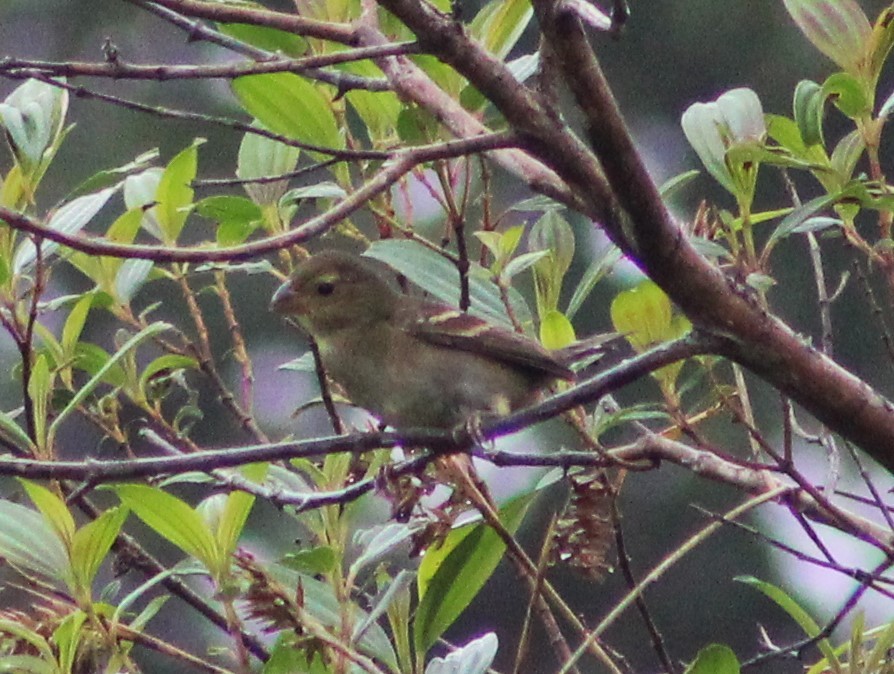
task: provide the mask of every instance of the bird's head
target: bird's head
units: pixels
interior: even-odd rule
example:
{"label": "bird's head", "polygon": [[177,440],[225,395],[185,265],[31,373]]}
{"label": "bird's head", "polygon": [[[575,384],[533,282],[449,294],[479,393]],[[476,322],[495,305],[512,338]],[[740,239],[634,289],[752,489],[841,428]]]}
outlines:
{"label": "bird's head", "polygon": [[272,298],[271,307],[274,312],[293,317],[313,338],[323,337],[346,328],[367,325],[376,321],[389,319],[399,302],[399,296],[371,262],[359,256],[338,251],[323,251],[300,263],[290,278],[280,286]]}

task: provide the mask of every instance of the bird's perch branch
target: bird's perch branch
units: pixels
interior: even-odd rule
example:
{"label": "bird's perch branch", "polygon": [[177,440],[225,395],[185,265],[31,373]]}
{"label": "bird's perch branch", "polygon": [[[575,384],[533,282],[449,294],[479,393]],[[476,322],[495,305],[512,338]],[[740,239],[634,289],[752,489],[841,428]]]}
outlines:
{"label": "bird's perch branch", "polygon": [[413,30],[423,50],[430,51],[461,73],[498,108],[532,154],[560,175],[584,205],[580,210],[600,223],[615,243],[659,285],[696,325],[724,339],[717,352],[739,362],[802,405],[828,427],[857,444],[889,470],[894,470],[894,409],[891,402],[853,374],[806,343],[780,319],[764,309],[745,286],[736,283],[696,251],[669,214],[641,160],[579,22],[556,11],[554,0],[538,0],[534,3],[544,36],[560,65],[561,71],[586,121],[590,148],[562,123],[532,90],[519,84],[508,69],[473,40],[451,18],[416,0],[381,0],[383,4]]}

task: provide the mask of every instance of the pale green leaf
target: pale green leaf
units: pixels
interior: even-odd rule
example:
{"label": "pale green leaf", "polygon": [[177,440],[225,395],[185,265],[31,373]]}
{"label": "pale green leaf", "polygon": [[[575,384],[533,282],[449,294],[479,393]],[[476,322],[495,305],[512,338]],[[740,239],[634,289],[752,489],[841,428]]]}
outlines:
{"label": "pale green leaf", "polygon": [[[45,226],[50,229],[63,234],[71,235],[80,232],[92,219],[107,202],[110,197],[117,191],[117,187],[110,187],[95,193],[85,195],[77,198],[61,206],[51,214]],[[27,238],[17,249],[14,257],[13,268],[16,272],[21,272],[35,262],[37,255],[37,250],[32,240]],[[41,255],[45,259],[58,248],[59,244],[53,241],[44,240],[41,245]]]}
{"label": "pale green leaf", "polygon": [[12,565],[29,572],[37,573],[47,578],[60,582],[67,582],[70,577],[70,566],[68,553],[60,537],[41,514],[24,506],[0,499],[0,555]]}

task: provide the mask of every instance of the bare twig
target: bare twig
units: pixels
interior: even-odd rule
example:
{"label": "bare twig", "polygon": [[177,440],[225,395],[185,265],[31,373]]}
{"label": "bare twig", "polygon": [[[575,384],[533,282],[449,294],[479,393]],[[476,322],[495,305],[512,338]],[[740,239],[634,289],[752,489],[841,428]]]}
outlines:
{"label": "bare twig", "polygon": [[240,261],[259,257],[309,240],[320,235],[342,220],[365,207],[368,201],[388,189],[420,163],[440,158],[487,151],[495,148],[511,146],[516,142],[511,134],[498,133],[460,141],[451,141],[397,151],[390,154],[391,160],[365,184],[324,213],[307,221],[285,233],[237,246],[210,249],[199,246],[177,248],[152,245],[119,244],[100,238],[72,235],[48,228],[34,219],[5,207],[0,207],[0,219],[14,229],[34,234],[88,254],[126,258],[149,259],[158,262],[207,262]]}

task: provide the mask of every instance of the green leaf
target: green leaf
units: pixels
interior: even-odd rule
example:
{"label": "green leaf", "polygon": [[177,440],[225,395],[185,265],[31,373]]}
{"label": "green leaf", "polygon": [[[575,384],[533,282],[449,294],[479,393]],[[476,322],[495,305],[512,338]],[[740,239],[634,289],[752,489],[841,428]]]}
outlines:
{"label": "green leaf", "polygon": [[[128,262],[119,258],[107,256],[98,256],[77,251],[72,251],[68,256],[69,262],[94,282],[97,287],[111,296],[116,295],[113,287],[115,278],[122,265]],[[139,230],[143,216],[143,208],[134,208],[126,211],[116,219],[108,229],[105,235],[106,240],[122,243],[131,243],[134,239]]]}
{"label": "green leaf", "polygon": [[[164,569],[141,584],[120,600],[111,618],[110,622],[114,623],[119,622],[125,613],[131,611],[131,607],[148,592],[160,584],[166,579],[175,575],[185,575],[183,562],[172,567]],[[146,607],[135,620],[131,622],[131,626],[136,630],[141,616],[146,615],[150,616],[153,610],[157,611],[160,607],[171,595],[161,595],[149,602]],[[204,569],[200,572],[204,576]]]}
{"label": "green leaf", "polygon": [[375,563],[408,541],[418,529],[405,523],[395,522],[360,531],[354,538],[354,542],[361,551],[349,568],[349,577],[357,577],[362,568]]}
{"label": "green leaf", "polygon": [[[759,590],[784,610],[801,628],[808,637],[813,638],[820,634],[821,629],[814,619],[791,597],[780,588],[772,584],[751,576],[741,576],[734,579]],[[838,661],[834,654],[834,650],[828,639],[824,638],[817,642],[817,646],[833,667],[834,671],[841,671],[836,665]]]}
{"label": "green leaf", "polygon": [[500,60],[504,59],[515,45],[528,25],[533,14],[533,9],[530,0],[492,0],[478,12],[469,26],[469,33]]}
{"label": "green leaf", "polygon": [[538,195],[515,203],[510,207],[510,211],[531,212],[545,212],[551,210],[560,210],[564,207],[552,198],[542,195]]}
{"label": "green leaf", "polygon": [[50,439],[54,438],[61,424],[93,391],[117,367],[119,362],[127,356],[133,350],[145,341],[170,328],[169,324],[162,322],[156,322],[148,326],[132,337],[112,356],[105,361],[97,371],[76,393],[68,403],[58,414],[50,426],[48,433]]}
{"label": "green leaf", "polygon": [[776,242],[790,235],[799,229],[806,220],[820,211],[834,204],[841,198],[841,194],[827,194],[815,198],[803,204],[787,215],[771,233],[766,245],[768,247],[775,245]]}
{"label": "green leaf", "polygon": [[43,486],[24,479],[18,479],[28,496],[41,513],[46,521],[50,525],[66,548],[70,549],[76,528],[75,522],[65,502],[55,493]]}
{"label": "green leaf", "polygon": [[843,69],[855,75],[859,73],[866,55],[872,29],[866,16],[855,0],[783,0],[785,7],[807,39],[821,52]]}
{"label": "green leaf", "polygon": [[825,80],[822,86],[823,96],[830,99],[843,114],[853,120],[861,119],[871,114],[871,104],[872,92],[867,90],[865,85],[851,74],[844,72],[838,72],[831,75]]}
{"label": "green leaf", "polygon": [[155,195],[156,202],[155,215],[164,243],[170,245],[175,243],[181,232],[193,203],[194,191],[192,183],[196,178],[198,158],[198,146],[204,143],[204,139],[198,138],[191,145],[176,155],[168,164],[161,175]]}
{"label": "green leaf", "polygon": [[557,310],[550,310],[541,318],[540,331],[540,340],[544,347],[551,350],[560,349],[570,345],[576,341],[576,337],[574,329],[571,323],[566,316]]}
{"label": "green leaf", "polygon": [[[367,126],[367,131],[374,145],[380,146],[385,143],[393,140],[399,117],[404,105],[396,94],[391,91],[377,92],[356,88],[348,91],[345,97],[352,107]],[[340,66],[351,74],[372,79],[384,77],[382,72],[372,61],[358,61]]]}
{"label": "green leaf", "polygon": [[[0,672],[13,672],[16,674],[59,674],[59,670],[56,664],[54,655],[50,651],[50,654],[41,658],[27,655],[10,655],[0,657]],[[13,634],[4,625],[1,621],[0,628],[5,633]]]}
{"label": "green leaf", "polygon": [[49,399],[52,388],[52,381],[47,358],[44,354],[40,354],[33,365],[27,385],[27,392],[32,404],[32,412],[34,420],[36,442],[43,451],[51,444],[47,432],[47,423],[49,411]]}
{"label": "green leaf", "polygon": [[217,244],[223,247],[235,246],[244,242],[251,234],[255,232],[262,223],[232,220],[221,222],[217,228],[216,239]]}
{"label": "green leaf", "polygon": [[68,553],[61,539],[42,514],[21,505],[0,499],[0,555],[10,564],[29,572],[37,573],[47,578],[60,582],[67,582],[70,576],[70,565]]}
{"label": "green leaf", "polygon": [[280,204],[287,204],[297,202],[306,199],[324,198],[325,199],[344,199],[347,195],[344,189],[337,184],[332,182],[324,182],[317,184],[291,189],[282,196],[280,200]]}
{"label": "green leaf", "polygon": [[[84,228],[107,202],[110,197],[117,191],[117,187],[111,187],[92,194],[85,195],[65,204],[53,212],[46,224],[46,228],[68,235],[76,234]],[[32,240],[27,238],[17,249],[14,257],[13,268],[16,272],[21,272],[34,263],[37,257],[37,250]],[[41,246],[41,253],[44,260],[60,246],[57,242],[44,240]]]}
{"label": "green leaf", "polygon": [[571,266],[575,251],[575,240],[574,233],[567,221],[558,211],[547,211],[533,226],[529,235],[529,245],[532,250],[543,250],[548,251],[552,259],[551,266],[555,267],[558,275],[563,277]]}
{"label": "green leaf", "polygon": [[420,145],[433,142],[439,138],[440,127],[437,121],[429,111],[414,105],[405,105],[398,115],[396,129],[401,140],[407,145]]}
{"label": "green leaf", "polygon": [[793,107],[793,116],[805,146],[824,145],[822,122],[825,97],[821,86],[810,80],[801,80],[795,88]]}
{"label": "green leaf", "polygon": [[65,89],[34,79],[29,79],[15,89],[0,105],[0,123],[6,128],[6,137],[12,151],[25,176],[29,178],[32,188],[36,187],[36,183],[48,157],[52,154],[64,134],[63,127],[68,105],[68,93]]}
{"label": "green leaf", "polygon": [[273,73],[236,78],[231,86],[245,110],[273,132],[307,143],[339,149],[344,148],[344,139],[340,133],[329,100],[315,84],[292,73]]}
{"label": "green leaf", "polygon": [[[319,654],[300,647],[294,643],[295,635],[283,632],[270,652],[270,656],[264,664],[262,674],[294,674],[298,672],[305,674],[328,674],[332,671],[323,661]],[[308,663],[308,656],[312,661]]]}
{"label": "green leaf", "polygon": [[884,629],[881,634],[876,636],[876,641],[872,650],[865,660],[865,671],[870,672],[881,671],[881,666],[884,659],[888,657],[891,649],[894,645],[894,622],[890,622]]}
{"label": "green leaf", "polygon": [[894,6],[890,6],[879,13],[873,25],[872,32],[867,50],[868,54],[868,76],[871,81],[876,82],[894,42]]}
{"label": "green leaf", "polygon": [[[450,625],[456,620],[482,588],[497,566],[503,555],[505,545],[495,532],[486,524],[478,523],[459,528],[451,532],[440,547],[428,549],[420,565],[417,581],[420,599],[414,620],[414,639],[417,654],[425,654]],[[501,509],[500,518],[507,530],[512,533],[520,526],[533,495],[528,495],[513,500]]]}
{"label": "green leaf", "polygon": [[269,27],[234,23],[222,23],[217,25],[220,31],[241,41],[273,53],[278,53],[295,58],[305,56],[307,52],[307,42],[304,38],[289,32]]}
{"label": "green leaf", "polygon": [[[632,289],[619,293],[612,302],[610,309],[612,323],[616,330],[624,335],[635,351],[641,352],[653,345],[679,338],[691,330],[691,324],[685,316],[679,314],[675,315],[670,300],[661,288],[650,280],[645,280]],[[666,392],[673,387],[685,361],[679,361],[656,370],[652,374]]]}
{"label": "green leaf", "polygon": [[261,219],[263,215],[261,208],[255,203],[247,198],[233,195],[219,195],[206,198],[196,202],[195,209],[199,215],[220,222],[238,221],[243,222],[250,222]]}
{"label": "green leaf", "polygon": [[[448,259],[414,241],[390,239],[375,241],[364,254],[384,262],[440,301],[455,307],[459,305],[459,275],[457,269]],[[470,313],[505,325],[509,323],[499,289],[491,280],[489,272],[472,262],[470,273]],[[524,324],[531,320],[530,312],[523,298],[515,291],[510,290],[510,301],[516,316]]]}
{"label": "green leaf", "polygon": [[568,223],[559,212],[550,210],[544,213],[533,226],[529,234],[529,248],[535,251],[547,251],[547,255],[534,265],[534,277],[538,314],[542,321],[549,312],[557,309],[565,276],[573,260],[575,249],[575,240],[573,231]]}
{"label": "green leaf", "polygon": [[621,252],[617,247],[609,245],[594,257],[579,283],[576,287],[567,307],[566,314],[569,319],[573,319],[575,315],[598,282],[604,278],[621,258]]}
{"label": "green leaf", "polygon": [[288,554],[282,559],[282,564],[290,568],[300,572],[312,575],[325,574],[331,572],[335,567],[338,560],[335,552],[330,546],[319,546],[306,550],[300,550],[297,552]]}
{"label": "green leaf", "polygon": [[114,282],[112,293],[117,301],[127,306],[138,291],[149,278],[155,266],[153,260],[139,259],[127,259],[119,266]]}
{"label": "green leaf", "polygon": [[87,614],[80,610],[67,615],[53,632],[51,641],[55,643],[58,650],[58,659],[61,672],[66,674],[73,671],[76,658],[81,640],[82,628],[87,618]]}
{"label": "green leaf", "polygon": [[[277,564],[272,564],[267,567],[268,573],[283,586],[291,588],[302,588],[304,599],[304,608],[317,620],[325,626],[333,630],[343,627],[343,619],[345,608],[344,602],[336,597],[332,586],[309,575],[302,574]],[[384,629],[378,623],[372,623],[369,627],[356,641],[355,647],[360,651],[376,658],[387,665],[391,671],[398,671],[396,657],[393,647]],[[367,612],[356,606],[352,606],[352,619],[358,624],[366,623]]]}
{"label": "green leaf", "polygon": [[768,136],[780,146],[790,152],[793,156],[802,158],[807,156],[808,152],[808,148],[803,139],[798,125],[794,120],[782,115],[768,113],[766,117]]}
{"label": "green leaf", "polygon": [[670,178],[663,183],[659,188],[659,192],[663,200],[666,201],[671,198],[700,175],[700,171],[693,169],[694,170],[685,171]]}
{"label": "green leaf", "polygon": [[518,255],[510,259],[506,264],[501,275],[507,280],[511,279],[529,268],[534,266],[540,260],[549,255],[549,251],[539,250]]}
{"label": "green leaf", "polygon": [[235,491],[227,495],[225,505],[219,521],[216,533],[219,549],[226,558],[232,555],[240,538],[247,520],[255,501],[255,496],[243,491]]}
{"label": "green leaf", "polygon": [[473,233],[491,254],[494,259],[491,269],[496,276],[507,275],[507,279],[512,277],[507,268],[521,241],[524,231],[524,226],[519,225],[507,228],[504,232],[492,231],[477,231]]}
{"label": "green leaf", "polygon": [[[41,659],[46,663],[54,662],[55,657],[52,649],[50,645],[43,636],[32,630],[25,627],[19,622],[12,620],[0,619],[0,633],[12,636],[24,644],[28,644],[39,654]],[[18,672],[16,669],[10,669],[5,671]],[[52,669],[53,674],[58,674],[58,670]],[[2,662],[8,661],[5,657]]]}
{"label": "green leaf", "polygon": [[[255,133],[246,133],[243,137],[239,150],[236,174],[241,180],[252,180],[287,174],[295,170],[300,153],[300,149]],[[288,186],[288,180],[269,183],[251,183],[244,186],[246,191],[254,202],[261,206],[267,206],[276,204]]]}
{"label": "green leaf", "polygon": [[75,366],[91,375],[95,375],[102,371],[101,381],[115,387],[123,385],[126,379],[126,375],[121,365],[115,365],[105,370],[102,370],[111,357],[106,351],[97,345],[80,341],[76,346],[75,361]]}
{"label": "green leaf", "polygon": [[71,562],[73,574],[75,581],[84,592],[88,592],[100,566],[108,554],[129,512],[126,508],[115,507],[107,510],[94,520],[86,524],[77,531],[73,538],[71,552]]}
{"label": "green leaf", "polygon": [[860,129],[854,129],[839,140],[834,149],[830,158],[830,163],[838,179],[837,187],[842,187],[850,181],[857,165],[865,150],[865,143]]}
{"label": "green leaf", "polygon": [[164,170],[158,167],[152,167],[142,172],[130,175],[124,180],[124,189],[123,189],[125,205],[129,212],[137,211],[141,213],[140,225],[154,237],[161,240],[164,236],[157,219],[155,205],[157,201],[157,193]]}
{"label": "green leaf", "polygon": [[215,578],[221,570],[222,561],[220,551],[211,529],[199,514],[185,502],[159,489],[143,485],[129,484],[112,487],[122,501],[127,506],[148,526],[161,536],[204,564]]}
{"label": "green leaf", "polygon": [[23,451],[21,452],[25,454],[34,454],[34,447],[33,443],[28,435],[15,420],[12,415],[4,411],[0,410],[0,436]]}
{"label": "green leaf", "polygon": [[612,302],[610,312],[614,329],[623,334],[638,353],[650,347],[676,337],[672,330],[672,305],[669,298],[659,286],[648,279],[628,290],[618,293]]}
{"label": "green leaf", "polygon": [[66,196],[66,201],[85,194],[101,190],[105,188],[119,185],[123,178],[135,172],[144,170],[159,157],[159,150],[155,148],[139,155],[130,162],[119,167],[100,171],[80,184]]}
{"label": "green leaf", "polygon": [[140,375],[139,386],[141,392],[146,395],[150,381],[155,377],[162,373],[185,369],[198,369],[199,365],[197,360],[192,357],[175,354],[166,354],[155,359],[150,363],[146,367]]}
{"label": "green leaf", "polygon": [[63,328],[60,342],[63,352],[68,358],[72,357],[75,351],[75,347],[79,339],[86,321],[87,316],[92,306],[94,298],[93,294],[85,294],[81,299],[77,301],[71,310],[67,318]]}
{"label": "green leaf", "polygon": [[695,659],[686,669],[684,674],[740,674],[740,664],[735,654],[728,646],[720,644],[712,644],[700,650]]}

